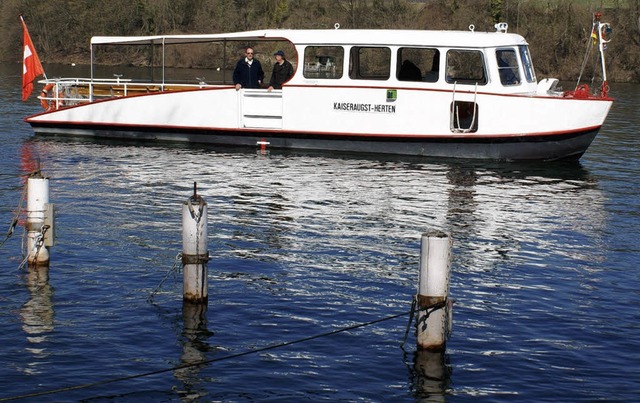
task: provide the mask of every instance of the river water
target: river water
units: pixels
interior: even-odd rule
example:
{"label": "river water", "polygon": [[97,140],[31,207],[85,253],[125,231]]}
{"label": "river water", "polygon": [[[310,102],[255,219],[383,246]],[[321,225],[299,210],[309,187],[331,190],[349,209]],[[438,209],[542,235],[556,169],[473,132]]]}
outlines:
{"label": "river water", "polygon": [[[22,268],[23,221],[0,249],[0,398],[22,398],[29,401],[360,401],[495,402],[589,401],[626,402],[640,399],[640,279],[638,235],[640,231],[640,143],[638,139],[640,91],[639,85],[612,85],[613,109],[597,140],[579,162],[532,164],[462,162],[321,153],[276,152],[183,145],[148,145],[35,137],[22,118],[41,109],[34,94],[27,104],[20,102],[20,66],[0,66],[0,235],[4,238],[21,199],[25,175],[39,164],[50,180],[51,201],[56,207],[56,238],[48,271]],[[417,353],[412,331],[401,349],[418,275],[420,235],[431,229],[446,230],[453,238],[451,296],[455,299],[453,329],[445,354]],[[181,205],[191,194],[195,181],[209,206],[209,307],[196,313],[182,303],[182,280],[176,257],[181,250]]]}

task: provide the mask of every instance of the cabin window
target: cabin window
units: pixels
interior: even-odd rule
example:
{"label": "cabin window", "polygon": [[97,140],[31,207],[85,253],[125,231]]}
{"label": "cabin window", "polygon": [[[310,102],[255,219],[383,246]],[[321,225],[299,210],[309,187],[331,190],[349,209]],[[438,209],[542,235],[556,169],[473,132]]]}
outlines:
{"label": "cabin window", "polygon": [[487,76],[483,56],[480,51],[454,50],[447,51],[446,78],[446,82],[453,84],[472,84],[485,85],[487,82]]}
{"label": "cabin window", "polygon": [[439,80],[440,60],[440,54],[437,49],[413,48],[406,47],[398,49],[398,57],[397,78],[401,81],[416,81],[435,82]]}
{"label": "cabin window", "polygon": [[305,78],[340,79],[343,74],[344,48],[337,46],[310,46],[305,48],[304,57],[304,67],[303,74]]}
{"label": "cabin window", "polygon": [[518,59],[516,53],[513,49],[498,49],[496,52],[496,57],[501,84],[507,86],[517,85],[521,82],[518,64]]}
{"label": "cabin window", "polygon": [[350,52],[349,71],[350,78],[355,79],[382,80],[387,80],[390,76],[390,66],[391,52],[389,48],[383,47],[353,47]]}
{"label": "cabin window", "polygon": [[523,45],[519,46],[519,51],[522,64],[524,69],[525,77],[528,82],[536,82],[535,74],[528,47]]}

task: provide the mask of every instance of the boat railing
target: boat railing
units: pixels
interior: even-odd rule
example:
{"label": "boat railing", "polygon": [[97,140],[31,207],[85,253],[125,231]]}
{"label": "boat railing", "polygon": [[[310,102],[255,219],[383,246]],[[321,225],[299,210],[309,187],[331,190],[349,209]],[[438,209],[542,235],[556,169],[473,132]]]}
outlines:
{"label": "boat railing", "polygon": [[139,81],[117,77],[115,78],[94,79],[78,78],[65,78],[47,79],[39,81],[44,87],[39,97],[45,110],[58,109],[63,106],[69,106],[92,102],[97,100],[121,97],[140,94],[173,91],[219,87],[219,85],[207,84],[201,78],[197,84],[189,83],[166,83]]}

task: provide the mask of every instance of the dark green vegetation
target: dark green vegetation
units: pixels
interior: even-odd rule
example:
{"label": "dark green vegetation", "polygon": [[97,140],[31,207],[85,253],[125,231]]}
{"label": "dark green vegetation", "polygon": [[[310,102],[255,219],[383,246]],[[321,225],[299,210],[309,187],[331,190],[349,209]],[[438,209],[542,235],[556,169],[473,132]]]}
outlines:
{"label": "dark green vegetation", "polygon": [[[21,61],[22,31],[17,15],[23,14],[43,63],[89,63],[89,38],[94,35],[135,35],[226,32],[267,28],[332,28],[337,21],[344,28],[466,29],[472,23],[479,31],[493,31],[494,22],[508,21],[510,32],[522,34],[530,43],[538,78],[553,76],[565,80],[576,80],[588,46],[593,11],[603,12],[603,20],[613,25],[612,41],[607,50],[609,81],[640,83],[640,0],[425,0],[419,1],[397,0],[263,0],[259,1],[237,0],[71,0],[41,1],[29,0],[1,0],[0,8],[0,62],[17,62]],[[216,50],[195,50],[191,52],[172,53],[168,58],[169,64],[176,67],[212,67],[211,60],[219,56]],[[100,55],[98,62],[105,64],[148,64],[148,53],[138,48],[130,48],[123,52]],[[589,80],[598,60],[588,59],[584,79]]]}

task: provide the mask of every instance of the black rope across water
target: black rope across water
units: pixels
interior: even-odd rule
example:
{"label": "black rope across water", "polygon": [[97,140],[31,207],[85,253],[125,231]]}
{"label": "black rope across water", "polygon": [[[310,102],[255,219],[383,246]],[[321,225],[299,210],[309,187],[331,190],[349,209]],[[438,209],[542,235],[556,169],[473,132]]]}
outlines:
{"label": "black rope across water", "polygon": [[[417,308],[417,299],[414,297],[410,311],[395,314],[382,318],[357,324],[315,335],[291,341],[275,344],[222,357],[191,363],[139,374],[115,378],[89,383],[16,396],[0,398],[0,402],[30,398],[89,388],[134,379],[151,376],[167,372],[190,368],[250,355],[305,342],[380,323],[386,321],[395,319],[406,315],[410,315],[408,324],[403,341],[400,347],[406,353],[404,347],[410,326],[417,311],[425,311],[425,316],[421,319],[426,321],[430,314],[446,305],[446,302],[439,302],[430,306]],[[417,320],[415,326],[418,326]]]}
{"label": "black rope across water", "polygon": [[89,388],[103,385],[118,382],[151,376],[167,372],[205,365],[250,355],[305,342],[368,326],[395,319],[412,313],[413,307],[411,311],[403,312],[367,322],[360,323],[350,326],[296,340],[270,345],[265,347],[217,358],[191,363],[139,374],[109,379],[101,381],[66,387],[16,396],[0,398],[0,402],[14,400],[30,398]]}

